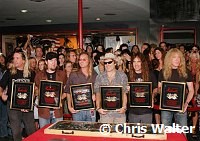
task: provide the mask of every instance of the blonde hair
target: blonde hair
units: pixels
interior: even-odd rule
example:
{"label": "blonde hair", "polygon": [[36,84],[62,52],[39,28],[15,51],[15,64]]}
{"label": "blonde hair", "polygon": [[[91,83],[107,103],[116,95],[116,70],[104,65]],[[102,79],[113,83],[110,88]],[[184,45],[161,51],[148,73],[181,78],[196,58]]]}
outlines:
{"label": "blonde hair", "polygon": [[[192,65],[191,64],[191,61],[193,57],[194,53],[196,55],[197,61],[197,65],[199,65],[199,61],[200,57],[199,53],[191,52],[189,55],[189,59],[188,66]],[[189,69],[190,69],[190,68],[189,67]]]}
{"label": "blonde hair", "polygon": [[[22,58],[25,62],[23,70],[23,77],[26,78],[30,76],[31,72],[29,70],[29,62],[26,55],[21,51],[18,51],[13,54],[18,53],[20,54]],[[11,74],[11,75],[15,75],[17,72],[17,68],[13,66],[13,68],[12,66],[10,70]]]}
{"label": "blonde hair", "polygon": [[89,54],[87,52],[83,52],[79,54],[79,59],[81,55],[87,55],[88,57],[89,62],[88,73],[90,78],[92,78],[93,70],[93,61]]}
{"label": "blonde hair", "polygon": [[185,59],[183,54],[179,49],[175,48],[171,49],[170,49],[167,53],[164,60],[163,73],[164,78],[165,80],[169,80],[171,78],[172,74],[172,58],[176,55],[178,55],[180,58],[180,64],[177,69],[180,77],[187,78],[186,65]]}

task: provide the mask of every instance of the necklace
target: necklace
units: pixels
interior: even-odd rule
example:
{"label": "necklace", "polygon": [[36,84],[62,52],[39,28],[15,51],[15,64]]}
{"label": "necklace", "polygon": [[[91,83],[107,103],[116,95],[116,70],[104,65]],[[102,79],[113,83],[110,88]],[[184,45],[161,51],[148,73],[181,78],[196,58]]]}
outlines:
{"label": "necklace", "polygon": [[113,73],[110,75],[107,74],[109,82],[110,82],[111,85],[112,81],[113,80],[116,73],[115,71],[114,73]]}

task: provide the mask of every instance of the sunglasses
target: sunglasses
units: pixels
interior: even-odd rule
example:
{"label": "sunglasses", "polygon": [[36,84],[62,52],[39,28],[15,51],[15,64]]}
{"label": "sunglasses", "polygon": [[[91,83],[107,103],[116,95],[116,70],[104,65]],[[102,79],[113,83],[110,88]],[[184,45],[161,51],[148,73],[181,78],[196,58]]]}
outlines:
{"label": "sunglasses", "polygon": [[110,64],[114,61],[110,61],[108,62],[104,62],[104,65],[109,64]]}

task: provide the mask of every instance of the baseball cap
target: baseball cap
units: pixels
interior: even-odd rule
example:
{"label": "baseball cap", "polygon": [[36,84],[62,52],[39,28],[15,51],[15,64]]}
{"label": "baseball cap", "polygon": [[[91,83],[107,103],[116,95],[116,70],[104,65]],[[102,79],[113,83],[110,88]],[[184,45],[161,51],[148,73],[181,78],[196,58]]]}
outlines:
{"label": "baseball cap", "polygon": [[46,55],[45,61],[46,60],[50,60],[54,58],[58,59],[56,58],[58,57],[57,53],[53,52],[48,52]]}

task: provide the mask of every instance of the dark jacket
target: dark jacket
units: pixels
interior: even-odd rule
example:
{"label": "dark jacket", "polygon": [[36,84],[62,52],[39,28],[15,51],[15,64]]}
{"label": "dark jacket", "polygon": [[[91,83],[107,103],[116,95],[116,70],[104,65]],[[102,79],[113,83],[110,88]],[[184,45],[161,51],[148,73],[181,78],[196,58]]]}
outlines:
{"label": "dark jacket", "polygon": [[[43,71],[45,72],[41,71],[37,73],[35,77],[35,84],[39,89],[40,87],[40,80],[47,80],[47,75],[45,71]],[[59,81],[63,83],[63,87],[65,86],[67,79],[65,72],[60,70],[56,70],[56,81]],[[38,112],[39,116],[46,119],[50,117],[50,108],[38,108]],[[62,107],[59,109],[54,109],[55,114],[55,118],[61,118],[63,115],[63,109]],[[64,87],[63,90],[62,92],[64,92]]]}

